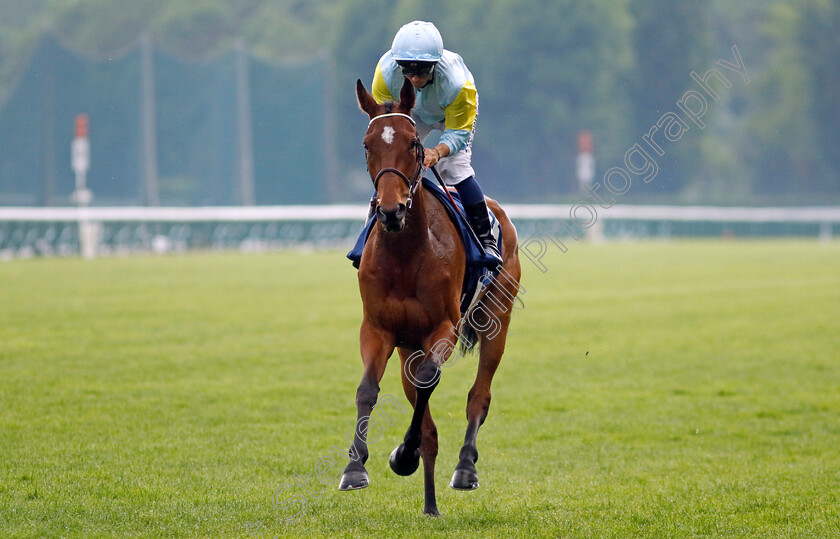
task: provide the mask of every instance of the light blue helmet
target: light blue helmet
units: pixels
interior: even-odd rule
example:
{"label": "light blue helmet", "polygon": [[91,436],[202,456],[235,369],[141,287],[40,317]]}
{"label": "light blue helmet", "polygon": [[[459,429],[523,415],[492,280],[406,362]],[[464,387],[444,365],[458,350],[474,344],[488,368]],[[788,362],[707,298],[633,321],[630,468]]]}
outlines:
{"label": "light blue helmet", "polygon": [[440,60],[443,54],[443,41],[440,33],[433,23],[424,21],[414,21],[401,27],[394,38],[391,49],[391,55],[395,61],[409,61],[436,62]]}

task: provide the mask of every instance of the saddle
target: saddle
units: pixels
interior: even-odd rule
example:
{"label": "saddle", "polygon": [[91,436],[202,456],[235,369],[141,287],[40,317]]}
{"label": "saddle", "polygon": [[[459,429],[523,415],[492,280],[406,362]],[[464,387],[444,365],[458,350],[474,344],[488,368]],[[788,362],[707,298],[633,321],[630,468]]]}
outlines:
{"label": "saddle", "polygon": [[[423,188],[429,191],[443,206],[457,230],[465,250],[466,258],[465,273],[460,304],[461,316],[465,314],[474,302],[478,300],[484,287],[488,286],[496,272],[487,268],[494,264],[494,259],[486,256],[483,249],[466,219],[464,209],[457,192],[449,192],[458,208],[453,207],[448,195],[440,187],[425,177],[421,179]],[[366,242],[376,222],[375,218],[369,221],[364,227],[352,250],[347,254],[347,258],[351,260],[354,267],[358,269]],[[501,227],[492,211],[488,208],[491,221],[491,230],[501,253],[502,236]]]}

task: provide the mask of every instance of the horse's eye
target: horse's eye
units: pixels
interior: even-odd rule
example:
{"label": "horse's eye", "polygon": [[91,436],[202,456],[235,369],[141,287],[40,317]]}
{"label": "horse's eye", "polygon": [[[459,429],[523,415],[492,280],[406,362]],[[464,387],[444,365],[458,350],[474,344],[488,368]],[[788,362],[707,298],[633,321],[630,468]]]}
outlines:
{"label": "horse's eye", "polygon": [[366,152],[370,152],[370,147],[367,143],[363,143],[363,147],[365,151]]}

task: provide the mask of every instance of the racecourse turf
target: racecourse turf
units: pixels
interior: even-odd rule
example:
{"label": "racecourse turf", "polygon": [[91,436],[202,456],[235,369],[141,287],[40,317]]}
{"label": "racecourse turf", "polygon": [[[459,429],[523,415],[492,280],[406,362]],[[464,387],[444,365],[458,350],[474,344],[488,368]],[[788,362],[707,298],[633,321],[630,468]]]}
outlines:
{"label": "racecourse turf", "polygon": [[[491,412],[479,436],[479,490],[460,493],[447,488],[463,438],[465,401],[477,364],[472,355],[447,368],[431,400],[441,441],[436,478],[441,519],[422,516],[422,474],[399,478],[388,469],[387,457],[403,436],[409,416],[392,407],[393,425],[382,423],[369,460],[370,488],[339,493],[335,480],[324,487],[315,476],[335,477],[331,448],[346,449],[345,433],[354,428],[356,388],[362,372],[357,343],[361,309],[354,270],[340,251],[257,254],[218,253],[97,259],[37,259],[0,262],[0,537],[185,537],[312,536],[439,537],[449,536],[676,537],[706,536],[837,537],[840,525],[840,242],[738,240],[571,244],[565,254],[554,248],[544,257],[545,274],[524,259],[522,307],[514,315],[505,356],[494,381]],[[405,403],[394,357],[380,388]]]}

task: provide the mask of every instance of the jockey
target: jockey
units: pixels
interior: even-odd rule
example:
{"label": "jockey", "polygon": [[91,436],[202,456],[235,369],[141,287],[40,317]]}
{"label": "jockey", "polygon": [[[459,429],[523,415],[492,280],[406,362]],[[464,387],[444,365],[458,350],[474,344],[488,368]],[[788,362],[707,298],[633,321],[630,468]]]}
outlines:
{"label": "jockey", "polygon": [[478,96],[473,77],[460,55],[444,49],[441,35],[432,22],[414,21],[403,26],[395,36],[390,50],[384,53],[376,67],[371,93],[378,104],[397,100],[405,79],[409,80],[415,89],[416,103],[412,113],[420,137],[424,142],[432,130],[443,131],[438,145],[424,149],[424,168],[436,165],[446,186],[454,186],[460,197],[471,225],[482,244],[486,254],[503,262],[491,232],[491,225],[483,192],[475,178],[475,173],[471,165],[471,148],[478,106]]}

